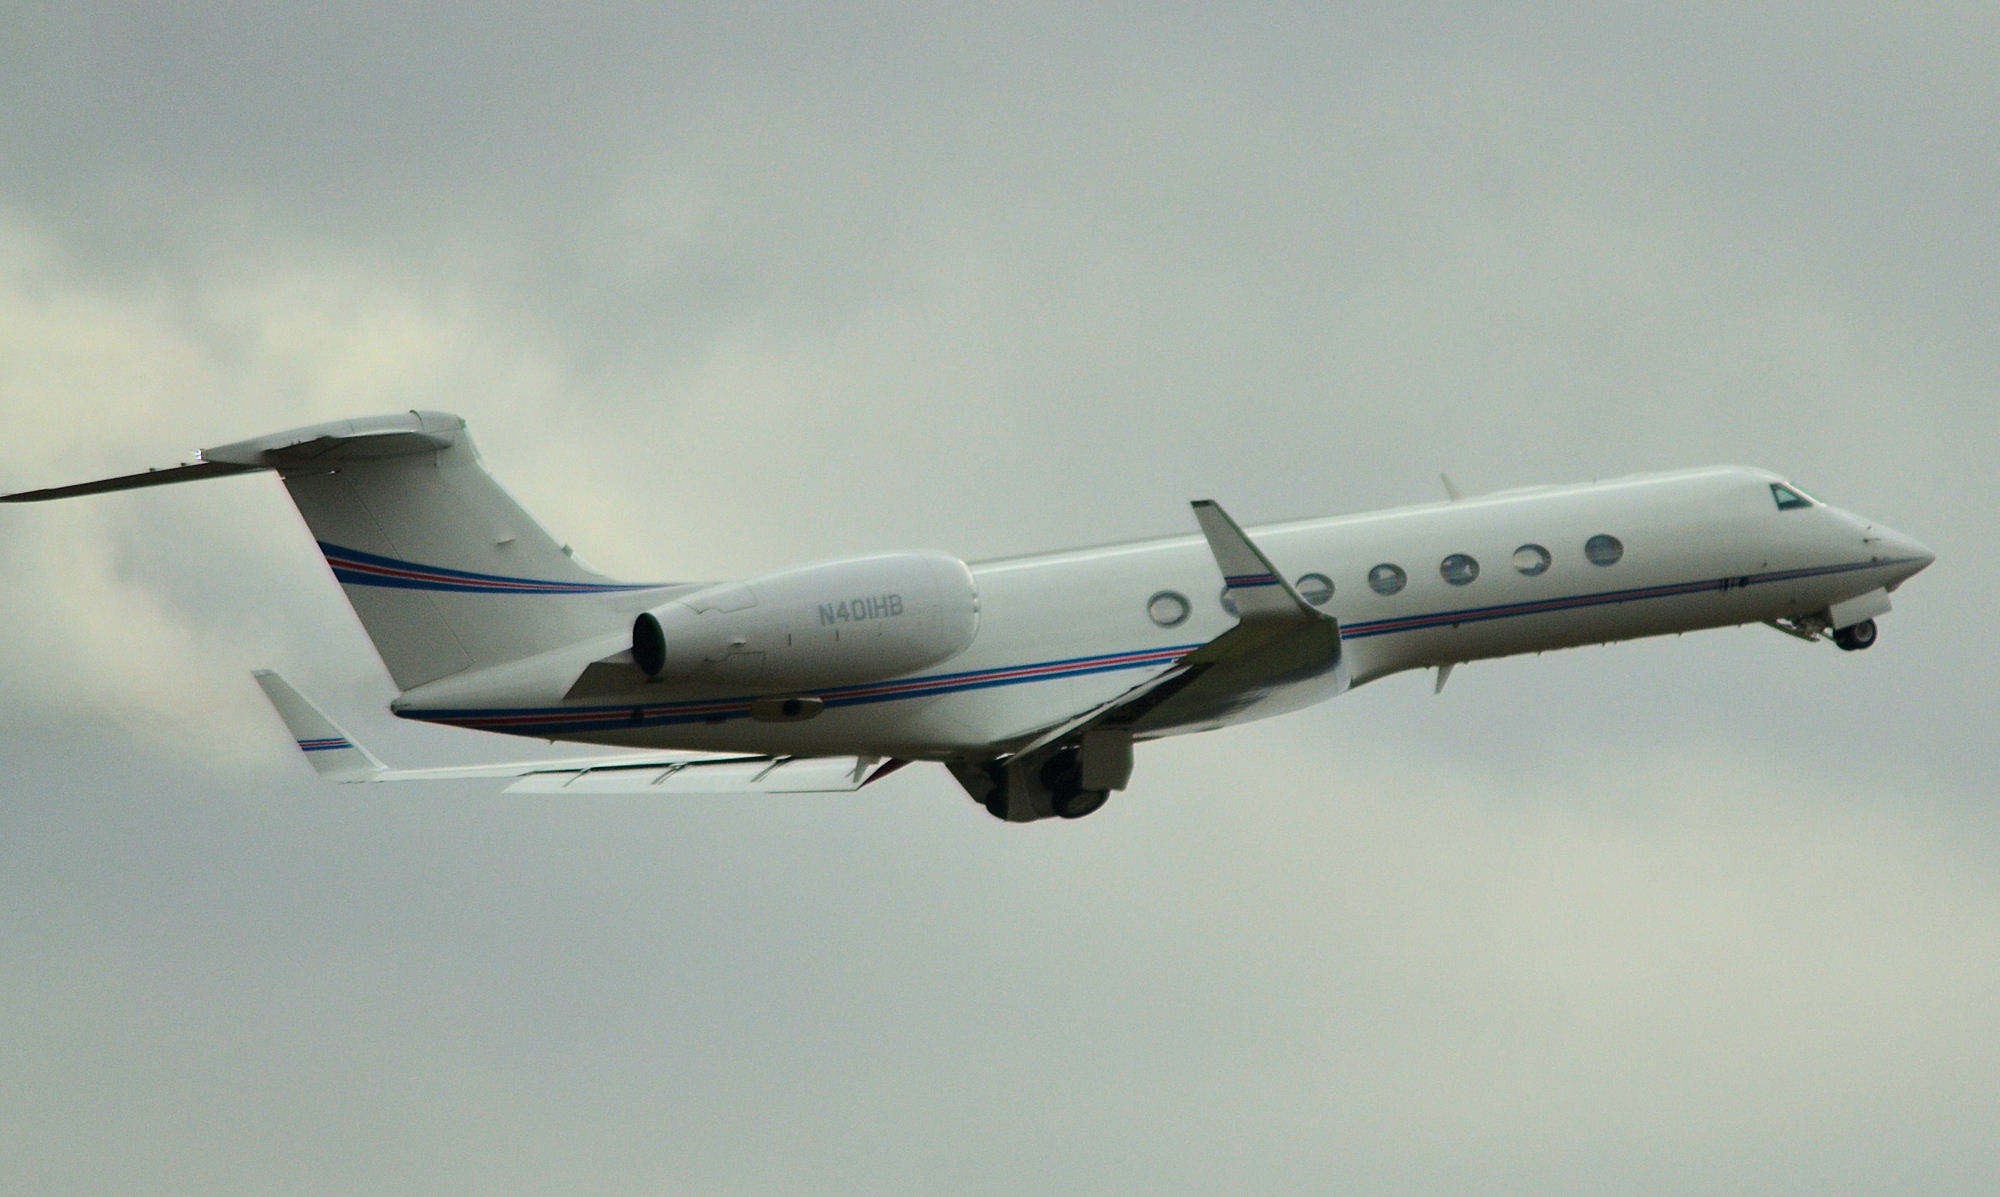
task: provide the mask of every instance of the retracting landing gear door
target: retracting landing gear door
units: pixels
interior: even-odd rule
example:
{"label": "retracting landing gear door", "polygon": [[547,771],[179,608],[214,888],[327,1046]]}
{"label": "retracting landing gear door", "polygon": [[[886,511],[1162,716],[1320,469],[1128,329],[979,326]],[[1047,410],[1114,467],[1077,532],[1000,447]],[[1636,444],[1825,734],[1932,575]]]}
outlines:
{"label": "retracting landing gear door", "polygon": [[1876,589],[1860,596],[1833,605],[1828,611],[1829,625],[1834,631],[1848,628],[1887,613],[1891,610],[1891,602],[1886,589]]}

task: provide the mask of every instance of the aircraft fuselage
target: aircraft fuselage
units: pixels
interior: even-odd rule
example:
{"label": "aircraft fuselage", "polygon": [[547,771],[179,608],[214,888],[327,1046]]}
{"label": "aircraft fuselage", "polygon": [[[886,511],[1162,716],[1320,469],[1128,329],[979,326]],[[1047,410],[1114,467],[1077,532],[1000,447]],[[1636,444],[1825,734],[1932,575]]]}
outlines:
{"label": "aircraft fuselage", "polygon": [[[1886,610],[1886,593],[1932,562],[1931,552],[1909,537],[1801,495],[1767,471],[1712,468],[1504,493],[1364,514],[1261,526],[1246,531],[1301,594],[1339,621],[1343,672],[1200,727],[1265,717],[1394,673],[1516,654],[1763,621],[1804,623],[1849,603]],[[1193,535],[976,563],[970,567],[977,598],[977,634],[952,658],[910,674],[815,692],[811,717],[790,721],[771,713],[778,694],[694,679],[608,698],[564,697],[589,655],[571,653],[413,688],[395,706],[403,717],[543,738],[646,748],[950,759],[1008,750],[1071,714],[1109,701],[1234,625],[1213,554]],[[638,597],[613,595],[603,601],[637,607]]]}

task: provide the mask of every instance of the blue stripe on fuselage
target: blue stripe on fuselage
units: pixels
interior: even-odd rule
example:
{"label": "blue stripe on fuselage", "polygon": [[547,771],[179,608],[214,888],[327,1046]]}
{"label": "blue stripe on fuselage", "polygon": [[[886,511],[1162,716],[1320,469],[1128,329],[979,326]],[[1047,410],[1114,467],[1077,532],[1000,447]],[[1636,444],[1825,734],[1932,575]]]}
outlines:
{"label": "blue stripe on fuselage", "polygon": [[[476,708],[396,711],[399,717],[489,731],[547,736],[747,718],[752,696],[658,704],[544,708]],[[1550,613],[1618,603],[1673,597],[1892,566],[1900,562],[1882,561],[1806,568],[1445,611],[1404,617],[1357,621],[1340,626],[1343,641],[1460,624]],[[974,671],[893,680],[832,690],[821,695],[828,707],[866,705],[1171,664],[1199,643]]]}

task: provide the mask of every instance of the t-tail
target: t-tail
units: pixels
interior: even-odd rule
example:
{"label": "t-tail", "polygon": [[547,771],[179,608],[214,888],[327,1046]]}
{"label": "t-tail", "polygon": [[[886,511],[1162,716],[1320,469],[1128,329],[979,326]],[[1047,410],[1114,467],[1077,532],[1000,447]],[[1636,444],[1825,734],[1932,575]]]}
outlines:
{"label": "t-tail", "polygon": [[440,412],[409,412],[300,428],[203,450],[191,464],[71,486],[7,495],[0,502],[38,501],[266,470],[277,472],[392,678],[404,691],[470,669],[483,669],[622,630],[647,603],[629,597],[658,586],[617,582],[585,568],[484,470],[462,418]]}

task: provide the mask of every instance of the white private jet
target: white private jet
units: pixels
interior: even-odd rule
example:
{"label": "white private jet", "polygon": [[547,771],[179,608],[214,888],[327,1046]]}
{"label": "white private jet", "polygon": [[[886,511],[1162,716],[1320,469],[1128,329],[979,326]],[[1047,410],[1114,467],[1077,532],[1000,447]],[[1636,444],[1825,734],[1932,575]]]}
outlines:
{"label": "white private jet", "polygon": [[1129,782],[1134,742],[1290,712],[1391,673],[1434,667],[1439,689],[1457,662],[1759,621],[1849,650],[1870,647],[1892,591],[1935,559],[1910,537],[1827,505],[1773,474],[1748,468],[1711,468],[1467,497],[1395,510],[1242,529],[1213,501],[1192,504],[1200,534],[971,564],[939,552],[901,552],[830,561],[729,583],[624,584],[584,568],[486,473],[458,416],[416,411],[302,428],[203,451],[192,464],[3,498],[30,502],[264,470],[278,473],[398,689],[399,717],[527,737],[646,749],[647,754],[426,769],[389,769],[278,676],[259,671],[258,681],[317,771],[344,782],[512,777],[511,791],[543,793],[793,793],[853,791],[909,761],[939,761],[992,815],[1014,822],[1087,816]]}

